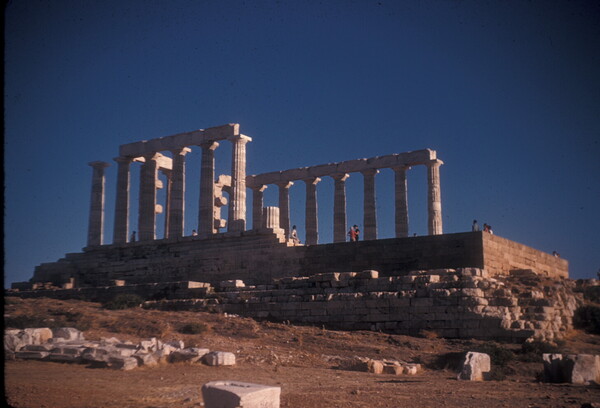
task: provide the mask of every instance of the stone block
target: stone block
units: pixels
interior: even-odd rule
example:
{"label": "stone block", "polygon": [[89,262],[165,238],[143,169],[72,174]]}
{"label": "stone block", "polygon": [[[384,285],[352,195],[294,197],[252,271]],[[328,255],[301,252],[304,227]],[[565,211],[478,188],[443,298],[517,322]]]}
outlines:
{"label": "stone block", "polygon": [[53,337],[53,330],[46,328],[27,328],[23,330],[24,334],[30,338],[30,344],[42,344],[46,342]]}
{"label": "stone block", "polygon": [[203,356],[205,356],[211,350],[204,348],[185,348],[187,349],[176,350],[172,352],[169,356],[169,360],[173,363],[178,362],[197,362],[201,360]]}
{"label": "stone block", "polygon": [[155,366],[159,363],[158,362],[157,358],[152,354],[144,353],[137,353],[132,356],[138,361],[138,366],[149,366],[147,367]]}
{"label": "stone block", "polygon": [[215,352],[210,352],[206,354],[202,357],[202,362],[208,365],[213,366],[224,366],[235,365],[236,361],[235,354],[230,352],[214,351]]}
{"label": "stone block", "polygon": [[457,378],[460,380],[479,381],[485,380],[491,368],[490,356],[484,353],[472,352],[468,352],[466,355]]}
{"label": "stone block", "polygon": [[233,381],[213,381],[202,385],[202,394],[205,408],[279,408],[281,388],[272,386],[263,385]]}
{"label": "stone block", "polygon": [[561,383],[563,382],[577,384],[589,384],[593,382],[600,383],[600,356],[585,354],[573,354],[564,356],[561,354],[543,354],[544,368],[544,381],[549,382]]}
{"label": "stone block", "polygon": [[108,365],[110,368],[122,370],[130,370],[138,367],[138,360],[133,357],[110,357],[108,360]]}
{"label": "stone block", "polygon": [[85,340],[82,332],[75,328],[69,327],[62,327],[58,328],[52,330],[52,333],[55,338],[61,338],[67,341],[76,340]]}
{"label": "stone block", "polygon": [[15,357],[17,358],[24,359],[32,359],[41,360],[46,358],[50,355],[50,351],[19,351],[15,353]]}
{"label": "stone block", "polygon": [[379,272],[375,270],[366,270],[356,273],[355,278],[360,279],[375,279],[379,278]]}

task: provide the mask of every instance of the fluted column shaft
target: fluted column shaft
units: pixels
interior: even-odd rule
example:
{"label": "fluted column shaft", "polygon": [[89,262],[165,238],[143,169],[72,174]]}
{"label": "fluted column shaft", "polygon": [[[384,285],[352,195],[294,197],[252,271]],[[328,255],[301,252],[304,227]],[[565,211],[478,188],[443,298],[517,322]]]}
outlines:
{"label": "fluted column shaft", "polygon": [[188,148],[172,150],[173,164],[170,181],[169,201],[167,207],[167,215],[168,225],[166,230],[168,238],[182,237],[184,230],[185,204],[185,155],[192,150]]}
{"label": "fluted column shaft", "polygon": [[293,182],[287,181],[276,183],[279,188],[279,208],[280,224],[280,228],[284,229],[286,235],[284,236],[289,237],[290,229],[290,217],[289,194],[289,189],[293,184]]}
{"label": "fluted column shaft", "polygon": [[346,216],[346,196],[345,181],[350,175],[343,173],[341,174],[336,174],[331,176],[334,180],[334,212],[333,217],[334,221],[333,230],[333,238],[334,242],[345,242],[346,240],[347,214]]}
{"label": "fluted column shaft", "polygon": [[[158,168],[166,178],[166,191],[165,206],[164,229],[163,227],[164,234],[164,238],[169,238],[170,221],[171,221],[169,214],[170,214],[172,206],[171,207],[172,196],[173,178],[173,174],[172,170]],[[162,206],[159,213],[158,207],[156,212],[161,214],[162,210]]]}
{"label": "fluted column shaft", "polygon": [[402,166],[393,168],[395,175],[395,233],[397,238],[408,237],[409,232],[408,221],[407,183],[406,171],[410,167]]}
{"label": "fluted column shaft", "polygon": [[428,194],[428,231],[429,235],[438,235],[443,233],[442,222],[441,189],[440,186],[440,178],[439,167],[444,163],[440,160],[433,160],[427,164]]}
{"label": "fluted column shaft", "polygon": [[252,207],[252,229],[259,229],[263,227],[263,218],[264,190],[268,187],[264,185],[260,185],[258,186],[252,187],[253,196]]}
{"label": "fluted column shaft", "polygon": [[104,169],[110,165],[109,163],[98,161],[88,163],[93,169],[91,194],[87,246],[95,246],[102,245],[103,237],[104,213],[105,191],[105,180]]}
{"label": "fluted column shaft", "polygon": [[140,241],[156,240],[156,213],[157,207],[156,196],[158,168],[157,158],[156,154],[144,155],[145,161],[141,167],[140,174],[138,225],[138,236]]}
{"label": "fluted column shaft", "polygon": [[130,185],[130,166],[132,159],[128,157],[118,157],[113,160],[118,163],[117,188],[115,202],[115,209],[113,233],[113,244],[123,244],[127,242],[129,227],[129,207]]}
{"label": "fluted column shaft", "polygon": [[228,231],[244,231],[246,226],[246,144],[253,139],[243,135],[240,135],[229,139],[232,143],[232,169],[231,173],[232,181],[231,180],[232,196],[230,202],[230,216],[228,222]]}
{"label": "fluted column shaft", "polygon": [[215,166],[214,151],[219,145],[217,142],[209,141],[201,145],[202,150],[201,161],[200,189],[199,202],[198,227],[198,233],[204,236],[211,235],[216,232],[214,224],[214,200]]}
{"label": "fluted column shaft", "polygon": [[376,169],[370,169],[361,172],[364,178],[363,191],[364,203],[363,216],[364,238],[366,240],[372,240],[377,239],[377,225],[376,202],[375,179],[375,175],[380,172]]}
{"label": "fluted column shaft", "polygon": [[305,225],[306,237],[305,241],[307,245],[314,245],[318,244],[318,208],[316,186],[321,180],[320,178],[312,178],[303,180],[306,184]]}

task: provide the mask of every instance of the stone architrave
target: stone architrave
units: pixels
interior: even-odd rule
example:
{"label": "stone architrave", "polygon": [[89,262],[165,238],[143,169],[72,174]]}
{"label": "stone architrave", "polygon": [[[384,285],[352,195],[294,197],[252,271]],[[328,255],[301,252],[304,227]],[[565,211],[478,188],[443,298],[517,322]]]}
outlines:
{"label": "stone architrave", "polygon": [[345,180],[350,176],[346,173],[339,173],[331,175],[334,180],[334,212],[333,217],[334,221],[333,230],[333,238],[334,242],[346,242],[347,215],[346,217],[346,197]]}
{"label": "stone architrave", "polygon": [[118,163],[117,186],[115,205],[115,209],[113,235],[113,244],[122,244],[127,243],[129,227],[129,208],[130,186],[130,166],[133,158],[128,157],[118,157],[113,160]]}
{"label": "stone architrave", "polygon": [[309,245],[314,245],[318,244],[318,208],[316,187],[317,183],[322,180],[318,177],[303,179],[306,186],[306,201],[305,216],[306,244]]}
{"label": "stone architrave", "polygon": [[285,232],[285,236],[289,238],[290,228],[290,215],[289,194],[289,190],[293,183],[289,181],[284,181],[275,184],[279,187],[279,200],[280,222],[280,226]]}
{"label": "stone architrave", "polygon": [[253,140],[249,137],[241,134],[227,139],[232,142],[232,169],[231,173],[232,181],[231,185],[232,191],[230,206],[228,225],[228,231],[244,231],[246,226],[246,144]]}
{"label": "stone architrave", "polygon": [[214,184],[215,174],[215,166],[214,151],[220,145],[214,141],[209,141],[200,145],[202,149],[201,164],[200,189],[198,224],[198,233],[202,236],[206,236],[214,234],[216,230],[214,226],[214,196],[215,188]]}
{"label": "stone architrave", "polygon": [[407,190],[407,184],[406,171],[411,167],[402,166],[398,167],[394,167],[393,170],[395,173],[395,234],[397,238],[408,237],[409,232],[408,223],[408,213]]}
{"label": "stone architrave", "polygon": [[166,229],[168,238],[182,237],[184,230],[185,204],[185,155],[192,150],[188,148],[172,150],[173,160],[173,167],[170,178],[171,184],[168,194],[169,198],[167,206],[167,216],[168,224]]}
{"label": "stone architrave", "polygon": [[158,175],[158,165],[157,161],[159,157],[158,152],[144,157],[145,161],[141,167],[140,176],[139,210],[138,217],[138,236],[140,241],[156,240],[156,213],[157,209],[156,194],[156,190],[159,185],[157,177]]}
{"label": "stone architrave", "polygon": [[431,160],[427,165],[428,195],[428,235],[438,235],[443,233],[442,222],[442,212],[441,197],[440,178],[439,167],[444,163],[440,160]]}
{"label": "stone architrave", "polygon": [[375,180],[375,175],[380,172],[376,169],[369,169],[361,172],[364,179],[364,208],[363,212],[364,240],[372,240],[377,239],[377,224],[376,203]]}
{"label": "stone architrave", "polygon": [[264,201],[264,196],[263,192],[268,186],[262,185],[252,187],[253,197],[253,201],[252,224],[252,228],[256,230],[262,228],[263,211]]}
{"label": "stone architrave", "polygon": [[93,169],[90,207],[87,246],[97,246],[102,245],[103,236],[105,191],[105,178],[104,169],[110,165],[109,163],[98,161],[88,163]]}

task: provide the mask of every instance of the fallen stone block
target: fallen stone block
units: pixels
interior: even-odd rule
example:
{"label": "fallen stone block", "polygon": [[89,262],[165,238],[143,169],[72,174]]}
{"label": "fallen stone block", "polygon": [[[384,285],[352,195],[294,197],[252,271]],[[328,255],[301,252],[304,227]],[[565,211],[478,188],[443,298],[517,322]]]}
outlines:
{"label": "fallen stone block", "polygon": [[27,328],[22,331],[31,337],[31,344],[42,344],[46,342],[53,337],[53,333],[51,329],[47,328]]}
{"label": "fallen stone block", "polygon": [[137,359],[138,363],[138,366],[149,366],[147,367],[155,366],[159,363],[157,359],[154,355],[145,353],[137,353],[132,356]]}
{"label": "fallen stone block", "polygon": [[68,341],[71,340],[85,340],[82,332],[75,328],[69,327],[63,327],[61,328],[57,328],[52,330],[53,337],[58,338],[62,338]]}
{"label": "fallen stone block", "polygon": [[133,357],[109,357],[108,361],[108,365],[110,368],[124,370],[130,370],[138,367],[138,360]]}
{"label": "fallen stone block", "polygon": [[205,348],[185,348],[187,349],[177,350],[173,351],[169,356],[169,361],[173,363],[180,362],[197,362],[201,360],[203,356],[204,356],[211,351]]}
{"label": "fallen stone block", "polygon": [[367,362],[368,372],[376,374],[382,374],[384,369],[384,365],[382,361],[376,360],[370,360]]}
{"label": "fallen stone block", "polygon": [[139,346],[139,350],[141,350],[145,352],[154,352],[158,350],[158,340],[155,338],[152,338],[140,341]]}
{"label": "fallen stone block", "polygon": [[418,374],[419,371],[421,371],[421,365],[419,364],[405,364],[403,367],[403,374],[408,375],[414,375]]}
{"label": "fallen stone block", "polygon": [[404,372],[404,367],[398,364],[385,364],[383,367],[383,374],[402,375]]}
{"label": "fallen stone block", "polygon": [[21,359],[31,359],[42,360],[49,356],[50,352],[48,351],[19,351],[15,353],[15,357]]}
{"label": "fallen stone block", "polygon": [[205,408],[279,408],[281,388],[277,387],[248,383],[232,381],[213,381],[202,385],[202,394]]}
{"label": "fallen stone block", "polygon": [[466,355],[457,378],[460,380],[479,381],[484,381],[488,377],[491,367],[490,357],[488,354],[475,352],[468,352]]}
{"label": "fallen stone block", "polygon": [[208,353],[202,357],[202,362],[208,365],[213,366],[224,366],[235,365],[236,361],[235,354],[228,352],[213,351]]}
{"label": "fallen stone block", "polygon": [[562,354],[543,354],[544,368],[544,381],[548,382],[557,383],[589,384],[592,382],[600,383],[600,356],[595,355],[581,354],[575,355],[575,354],[563,356]]}

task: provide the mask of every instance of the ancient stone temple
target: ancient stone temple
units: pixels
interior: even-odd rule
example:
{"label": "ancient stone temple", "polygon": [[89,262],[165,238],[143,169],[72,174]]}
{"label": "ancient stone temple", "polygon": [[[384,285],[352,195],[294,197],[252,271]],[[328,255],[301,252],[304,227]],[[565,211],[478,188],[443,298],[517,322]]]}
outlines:
{"label": "ancient stone temple", "polygon": [[[438,289],[480,299],[464,303],[480,306],[490,304],[495,292],[461,291],[467,288],[477,289],[481,280],[506,278],[528,274],[553,280],[568,278],[568,264],[565,260],[486,232],[443,233],[440,168],[443,163],[434,150],[428,149],[251,175],[246,172],[246,146],[253,138],[241,134],[237,123],[121,145],[115,161],[118,165],[112,243],[105,243],[104,230],[105,200],[105,169],[110,163],[99,161],[89,163],[93,170],[87,246],[79,253],[71,253],[56,262],[38,265],[30,282],[14,283],[11,294],[22,296],[82,297],[99,300],[120,293],[136,293],[148,299],[206,298],[205,306],[211,304],[210,297],[226,310],[242,313],[245,309],[228,297],[227,306],[214,290],[237,290],[241,299],[253,298],[265,307],[246,310],[250,316],[327,323],[334,327],[392,329],[398,332],[409,332],[433,325],[446,335],[485,337],[489,331],[466,331],[449,320],[459,321],[460,302],[440,300]],[[428,236],[409,237],[407,171],[421,165],[427,168],[427,214]],[[361,318],[349,308],[351,317],[345,317],[331,304],[309,303],[305,312],[291,313],[288,304],[277,301],[290,296],[299,296],[298,301],[348,300],[343,293],[368,293],[378,299],[405,297],[416,300],[364,302],[357,306],[363,312],[372,304],[386,316]],[[395,238],[379,239],[376,206],[376,176],[383,168],[394,171],[394,212]],[[347,243],[346,179],[359,175],[363,182],[363,240]],[[333,243],[319,244],[318,201],[319,182],[326,177],[333,179]],[[299,244],[290,238],[290,186],[301,181],[305,187],[305,244]],[[197,234],[185,237],[186,186],[188,182],[199,183]],[[514,320],[502,323],[503,337],[523,339],[535,332],[535,324],[519,318],[520,312],[513,310]],[[215,175],[215,150],[223,143],[231,143],[231,174]],[[186,180],[186,154],[199,147],[201,151],[200,180]],[[131,167],[140,164],[137,214],[131,214]],[[277,186],[278,207],[264,207],[263,193],[270,186]],[[164,236],[157,238],[157,214],[164,213]],[[246,195],[251,192],[252,226],[247,223]],[[438,319],[423,316],[428,306],[438,306]],[[549,337],[565,328],[558,323],[550,328],[543,326]],[[411,310],[395,319],[396,308],[404,305]],[[425,323],[423,327],[402,321],[414,320],[417,315]],[[502,302],[518,303],[505,292]],[[137,236],[133,239],[132,220],[137,220]],[[480,309],[469,320],[484,319]],[[568,315],[563,304],[557,321]],[[166,189],[161,203],[158,199],[158,189]],[[494,324],[502,311],[494,310]],[[221,210],[226,207],[227,219],[222,218]],[[378,271],[368,274],[368,281],[362,271]],[[372,295],[373,290],[390,295]],[[521,332],[510,332],[508,325]]]}

